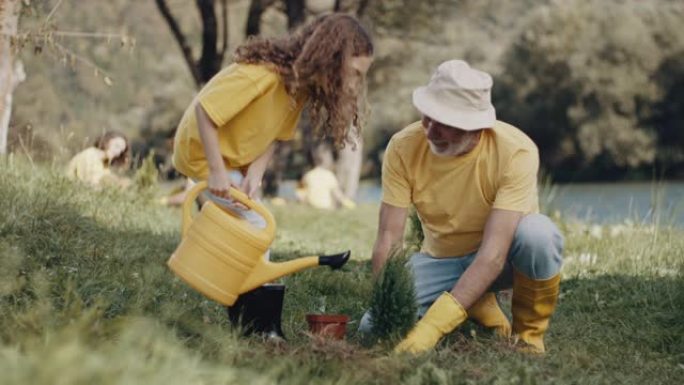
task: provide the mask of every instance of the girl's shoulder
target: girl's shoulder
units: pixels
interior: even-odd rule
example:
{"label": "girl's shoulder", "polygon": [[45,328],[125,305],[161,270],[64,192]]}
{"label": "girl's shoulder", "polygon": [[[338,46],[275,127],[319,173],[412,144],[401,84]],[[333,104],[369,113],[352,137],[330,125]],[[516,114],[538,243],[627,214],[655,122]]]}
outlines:
{"label": "girl's shoulder", "polygon": [[235,63],[227,68],[234,74],[244,76],[252,80],[258,85],[263,86],[282,81],[280,77],[276,71],[266,64],[253,64]]}
{"label": "girl's shoulder", "polygon": [[91,160],[101,160],[104,155],[104,151],[98,148],[91,146],[81,151],[75,155],[72,159],[76,159],[88,161]]}

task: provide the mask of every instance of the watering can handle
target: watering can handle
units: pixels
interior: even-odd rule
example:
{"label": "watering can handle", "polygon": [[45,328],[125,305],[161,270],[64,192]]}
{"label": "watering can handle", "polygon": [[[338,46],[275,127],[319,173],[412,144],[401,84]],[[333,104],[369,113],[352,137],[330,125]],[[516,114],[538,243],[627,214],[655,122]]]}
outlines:
{"label": "watering can handle", "polygon": [[[231,186],[230,191],[231,198],[243,204],[263,217],[266,222],[266,227],[264,230],[269,236],[273,236],[275,232],[275,221],[272,215],[262,204],[251,199],[243,192],[232,187]],[[207,181],[201,181],[191,188],[186,197],[182,207],[183,216],[182,223],[182,235],[184,238],[192,222],[192,209],[194,202],[198,195],[208,187]]]}

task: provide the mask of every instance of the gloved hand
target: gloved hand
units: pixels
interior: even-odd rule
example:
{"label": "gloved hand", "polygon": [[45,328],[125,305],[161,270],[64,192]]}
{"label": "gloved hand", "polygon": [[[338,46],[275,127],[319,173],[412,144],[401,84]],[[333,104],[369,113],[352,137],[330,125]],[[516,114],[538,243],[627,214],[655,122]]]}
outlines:
{"label": "gloved hand", "polygon": [[452,331],[467,319],[467,313],[458,301],[449,292],[444,292],[433,304],[422,318],[409,333],[395,348],[394,352],[408,352],[414,354],[418,354],[433,348],[439,341],[442,337]]}
{"label": "gloved hand", "polygon": [[501,309],[497,301],[495,293],[487,292],[473,305],[467,311],[469,317],[482,325],[495,331],[496,335],[502,338],[507,338],[511,336],[511,326],[510,322]]}

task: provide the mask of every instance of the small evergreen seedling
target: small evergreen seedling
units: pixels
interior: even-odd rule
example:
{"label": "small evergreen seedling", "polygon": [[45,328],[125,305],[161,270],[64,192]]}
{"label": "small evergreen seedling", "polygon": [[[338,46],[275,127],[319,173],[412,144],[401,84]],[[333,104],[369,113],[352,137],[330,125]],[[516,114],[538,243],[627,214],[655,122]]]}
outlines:
{"label": "small evergreen seedling", "polygon": [[406,264],[411,253],[411,249],[394,248],[373,286],[370,308],[370,313],[372,320],[372,334],[379,340],[391,340],[402,338],[414,324],[416,320],[417,308],[413,276]]}
{"label": "small evergreen seedling", "polygon": [[140,192],[149,191],[158,186],[159,173],[154,161],[155,155],[154,151],[151,151],[143,161],[139,169],[134,173],[134,184]]}

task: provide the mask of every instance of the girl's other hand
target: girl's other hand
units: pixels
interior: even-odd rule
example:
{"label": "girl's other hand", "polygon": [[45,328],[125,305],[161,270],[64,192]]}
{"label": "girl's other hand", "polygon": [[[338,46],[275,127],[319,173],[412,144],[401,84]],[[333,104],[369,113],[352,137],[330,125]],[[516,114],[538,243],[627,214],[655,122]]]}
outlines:
{"label": "girl's other hand", "polygon": [[255,175],[249,172],[248,171],[243,179],[240,186],[240,190],[247,194],[250,199],[254,199],[256,196],[259,189],[261,185],[262,175]]}

